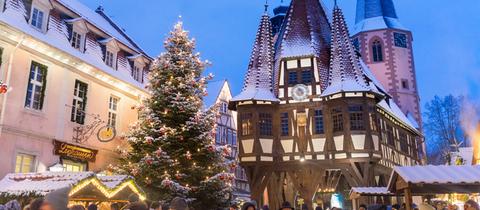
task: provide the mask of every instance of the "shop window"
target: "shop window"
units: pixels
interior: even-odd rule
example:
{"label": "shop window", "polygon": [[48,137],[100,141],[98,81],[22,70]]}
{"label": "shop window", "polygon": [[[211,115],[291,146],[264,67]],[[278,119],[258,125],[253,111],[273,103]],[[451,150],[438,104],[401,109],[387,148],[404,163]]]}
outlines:
{"label": "shop window", "polygon": [[242,136],[246,136],[254,134],[253,133],[253,127],[252,120],[253,115],[250,113],[245,113],[243,114],[242,114],[240,118],[241,118],[242,132]]}
{"label": "shop window", "polygon": [[32,62],[29,75],[29,82],[28,82],[26,98],[25,103],[25,107],[36,110],[42,110],[43,106],[45,94],[46,81],[47,71],[47,67],[36,62]]}
{"label": "shop window", "polygon": [[110,96],[109,101],[108,121],[108,125],[115,128],[116,126],[117,118],[117,114],[119,98],[112,96]]}
{"label": "shop window", "polygon": [[66,172],[80,172],[88,170],[85,163],[70,161],[71,160],[63,160],[63,165]]}
{"label": "shop window", "polygon": [[324,129],[323,114],[322,110],[315,110],[314,118],[315,128],[315,134],[324,134]]}
{"label": "shop window", "polygon": [[15,173],[24,173],[33,172],[34,170],[34,166],[35,156],[21,153],[18,153],[16,156]]}
{"label": "shop window", "polygon": [[288,136],[289,134],[289,124],[288,113],[282,113],[281,116],[281,135],[284,136]]}
{"label": "shop window", "polygon": [[363,112],[363,107],[360,105],[352,105],[354,106],[349,106],[350,124],[350,129],[353,130],[365,130]]}
{"label": "shop window", "polygon": [[338,108],[334,108],[333,110],[332,108],[332,115],[333,127],[333,131],[336,132],[343,131],[344,127],[343,126],[343,117],[342,110]]}
{"label": "shop window", "polygon": [[85,112],[86,108],[87,98],[88,85],[78,80],[75,81],[74,95],[72,104],[71,117],[71,121],[83,125],[85,120]]}
{"label": "shop window", "polygon": [[272,134],[272,115],[268,113],[260,113],[259,118],[259,123],[260,135],[265,136],[271,136]]}

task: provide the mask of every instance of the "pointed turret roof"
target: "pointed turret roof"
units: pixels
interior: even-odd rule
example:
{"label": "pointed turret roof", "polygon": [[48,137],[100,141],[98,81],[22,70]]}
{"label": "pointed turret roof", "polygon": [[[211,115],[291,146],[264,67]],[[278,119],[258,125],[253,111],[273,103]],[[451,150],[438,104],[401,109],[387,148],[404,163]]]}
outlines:
{"label": "pointed turret roof", "polygon": [[407,30],[400,22],[396,13],[394,5],[393,0],[357,0],[356,23],[354,33],[355,34],[362,32],[390,28],[403,30]]}
{"label": "pointed turret roof", "polygon": [[245,77],[244,86],[242,92],[231,100],[232,101],[261,100],[259,101],[279,101],[272,92],[273,70],[273,40],[270,19],[269,15],[265,12],[261,19],[260,25],[258,29],[246,76]]}
{"label": "pointed turret roof", "polygon": [[368,84],[364,75],[360,61],[355,51],[355,49],[351,41],[343,13],[339,7],[335,5],[333,14],[332,35],[331,61],[330,68],[329,85],[322,94],[322,96],[326,96],[341,92],[361,92],[372,91]]}
{"label": "pointed turret roof", "polygon": [[275,90],[278,90],[278,81],[280,66],[280,61],[284,58],[288,58],[312,56],[316,57],[318,66],[317,67],[321,80],[321,86],[323,90],[328,82],[328,71],[330,55],[330,39],[331,41],[330,27],[327,14],[324,9],[325,8],[319,0],[292,0],[290,4],[289,8],[275,44],[275,68],[274,72],[275,84]]}
{"label": "pointed turret roof", "polygon": [[289,57],[297,57],[313,55],[319,55],[323,48],[329,45],[330,39],[330,30],[327,16],[319,0],[292,0],[286,16],[286,21],[283,25],[281,33],[282,37],[278,40],[277,44],[279,48],[278,50],[282,58]]}

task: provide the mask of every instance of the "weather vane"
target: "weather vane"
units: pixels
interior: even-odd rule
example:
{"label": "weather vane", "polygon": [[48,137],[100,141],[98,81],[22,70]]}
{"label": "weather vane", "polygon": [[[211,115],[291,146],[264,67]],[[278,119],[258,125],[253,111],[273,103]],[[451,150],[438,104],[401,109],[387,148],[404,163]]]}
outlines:
{"label": "weather vane", "polygon": [[[268,2],[268,0],[265,0],[265,6],[264,4],[265,8],[265,12],[269,11],[268,10],[268,5],[269,7]],[[282,1],[283,1],[284,0],[282,0]]]}

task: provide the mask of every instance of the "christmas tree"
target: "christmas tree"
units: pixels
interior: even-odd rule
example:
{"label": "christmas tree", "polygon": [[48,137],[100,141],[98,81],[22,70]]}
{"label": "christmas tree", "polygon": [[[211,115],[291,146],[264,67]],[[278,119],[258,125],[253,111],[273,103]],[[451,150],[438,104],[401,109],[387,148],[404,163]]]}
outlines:
{"label": "christmas tree", "polygon": [[149,82],[147,86],[150,96],[138,107],[139,113],[139,121],[132,126],[130,132],[126,135],[130,148],[120,150],[120,164],[115,168],[119,173],[128,174],[134,177],[138,183],[144,187],[150,200],[160,200],[169,202],[175,197],[179,196],[185,198],[190,202],[190,206],[196,209],[213,209],[225,207],[229,204],[231,193],[231,183],[234,177],[228,172],[230,166],[234,167],[234,163],[225,162],[225,158],[230,152],[229,147],[216,147],[214,139],[217,112],[215,108],[206,110],[203,105],[203,98],[206,94],[206,86],[208,81],[212,79],[211,75],[203,77],[202,73],[208,62],[201,61],[199,54],[195,52],[195,41],[188,38],[188,32],[184,31],[180,21],[170,33],[164,44],[166,52],[161,54],[155,61],[149,74]]}

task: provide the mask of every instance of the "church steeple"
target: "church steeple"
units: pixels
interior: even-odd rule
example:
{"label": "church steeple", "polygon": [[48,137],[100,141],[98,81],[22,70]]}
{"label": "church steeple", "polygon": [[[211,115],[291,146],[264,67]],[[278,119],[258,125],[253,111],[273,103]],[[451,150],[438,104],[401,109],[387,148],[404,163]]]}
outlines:
{"label": "church steeple", "polygon": [[273,42],[270,18],[267,12],[262,15],[260,24],[258,29],[246,75],[242,92],[231,100],[234,101],[259,100],[262,101],[277,101],[277,99],[272,92],[273,72]]}
{"label": "church steeple", "polygon": [[399,22],[397,14],[394,5],[393,0],[358,0],[357,3],[356,19],[356,23],[354,31],[354,35],[361,32],[376,30],[381,29],[393,29],[408,30]]}
{"label": "church steeple", "polygon": [[332,36],[331,61],[330,68],[329,85],[322,94],[322,96],[326,96],[341,92],[358,92],[371,91],[365,79],[362,68],[358,57],[356,54],[355,49],[351,41],[343,13],[339,7],[336,4],[333,13]]}

